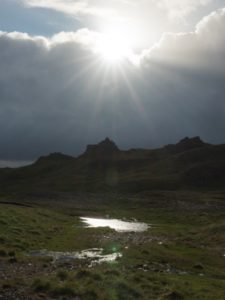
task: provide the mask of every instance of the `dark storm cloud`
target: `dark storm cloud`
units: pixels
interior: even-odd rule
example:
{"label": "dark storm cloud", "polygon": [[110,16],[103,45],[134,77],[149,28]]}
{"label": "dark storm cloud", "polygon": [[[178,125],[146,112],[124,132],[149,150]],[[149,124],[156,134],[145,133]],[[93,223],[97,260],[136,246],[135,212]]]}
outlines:
{"label": "dark storm cloud", "polygon": [[39,37],[32,37],[19,33],[0,33],[0,137],[1,141],[0,154],[1,159],[32,159],[49,152],[58,151],[73,154],[81,153],[87,143],[97,142],[106,136],[110,136],[122,147],[153,147],[172,142],[189,135],[200,135],[209,142],[225,142],[225,79],[225,45],[224,41],[225,31],[225,11],[221,10],[206,18],[199,24],[195,32],[186,34],[166,34],[158,45],[142,54],[139,67],[128,62],[120,66],[109,66],[93,51],[98,34],[84,29],[75,33],[62,33],[50,39]]}
{"label": "dark storm cloud", "polygon": [[145,71],[145,78],[149,73],[156,74],[150,81],[154,82],[153,86],[159,88],[156,92],[159,102],[164,109],[166,116],[162,119],[167,120],[167,126],[166,131],[169,137],[173,137],[175,132],[186,135],[199,134],[204,138],[213,142],[224,142],[225,138],[224,130],[225,126],[224,118],[225,112],[225,66],[223,62],[225,59],[225,42],[224,38],[225,24],[225,10],[219,10],[202,20],[198,25],[195,32],[184,34],[165,34],[159,44],[145,53],[142,60],[142,66]]}

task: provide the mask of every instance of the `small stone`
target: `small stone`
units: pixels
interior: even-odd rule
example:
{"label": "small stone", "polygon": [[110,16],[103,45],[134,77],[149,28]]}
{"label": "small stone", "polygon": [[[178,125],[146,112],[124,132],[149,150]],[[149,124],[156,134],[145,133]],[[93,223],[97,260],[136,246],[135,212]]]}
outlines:
{"label": "small stone", "polygon": [[204,269],[204,266],[200,263],[198,263],[194,265],[193,268],[200,270]]}

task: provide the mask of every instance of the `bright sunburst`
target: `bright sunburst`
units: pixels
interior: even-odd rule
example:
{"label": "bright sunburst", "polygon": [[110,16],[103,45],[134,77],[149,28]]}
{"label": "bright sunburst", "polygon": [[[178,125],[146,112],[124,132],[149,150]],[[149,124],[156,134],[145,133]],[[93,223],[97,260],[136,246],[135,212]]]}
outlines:
{"label": "bright sunburst", "polygon": [[104,33],[103,33],[99,41],[97,49],[98,51],[105,61],[109,62],[107,63],[115,64],[122,61],[123,60],[132,56],[131,41],[129,35],[122,32],[118,30],[110,30]]}

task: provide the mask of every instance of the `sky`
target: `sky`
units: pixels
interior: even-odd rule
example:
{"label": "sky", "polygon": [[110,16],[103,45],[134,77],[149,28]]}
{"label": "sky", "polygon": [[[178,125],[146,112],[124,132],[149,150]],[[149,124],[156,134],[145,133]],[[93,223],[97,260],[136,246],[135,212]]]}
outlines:
{"label": "sky", "polygon": [[187,136],[199,136],[204,140],[211,143],[225,143],[225,0],[113,0],[109,1],[97,0],[0,0],[0,166],[10,165],[11,160],[13,166],[37,159],[39,156],[54,152],[61,152],[76,156],[83,152],[87,144],[97,143],[106,137],[112,138],[121,149],[136,148],[155,148],[166,144],[175,143]]}

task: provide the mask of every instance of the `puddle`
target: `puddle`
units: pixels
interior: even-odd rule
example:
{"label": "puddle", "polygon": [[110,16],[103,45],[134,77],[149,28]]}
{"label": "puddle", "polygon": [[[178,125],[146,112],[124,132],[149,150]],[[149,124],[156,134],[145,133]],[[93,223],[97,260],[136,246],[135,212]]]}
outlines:
{"label": "puddle", "polygon": [[[119,252],[115,252],[111,254],[104,254],[103,248],[93,248],[77,252],[60,252],[43,250],[33,251],[29,252],[28,256],[37,257],[49,257],[53,258],[53,261],[57,263],[63,263],[70,262],[77,259],[89,261],[89,267],[106,262],[110,263],[115,261],[123,255]],[[124,221],[117,219],[111,219],[89,218],[83,217],[79,219],[81,219],[84,224],[88,227],[92,228],[101,227],[109,227],[119,232],[143,232],[148,230],[149,225],[145,223]]]}
{"label": "puddle", "polygon": [[95,218],[81,217],[82,222],[86,224],[88,228],[89,227],[91,228],[104,227],[108,227],[117,231],[118,232],[143,232],[148,230],[149,226],[148,224],[144,223],[134,222],[124,221],[117,219],[105,219]]}
{"label": "puddle", "polygon": [[88,266],[91,266],[105,262],[111,262],[115,261],[119,258],[122,257],[122,254],[118,252],[110,254],[103,254],[103,249],[101,248],[92,248],[94,249],[89,249],[78,252],[59,252],[43,250],[35,251],[31,251],[28,256],[37,257],[52,257],[54,261],[54,262],[63,263],[69,262],[76,259],[85,259],[90,261],[90,265]]}

